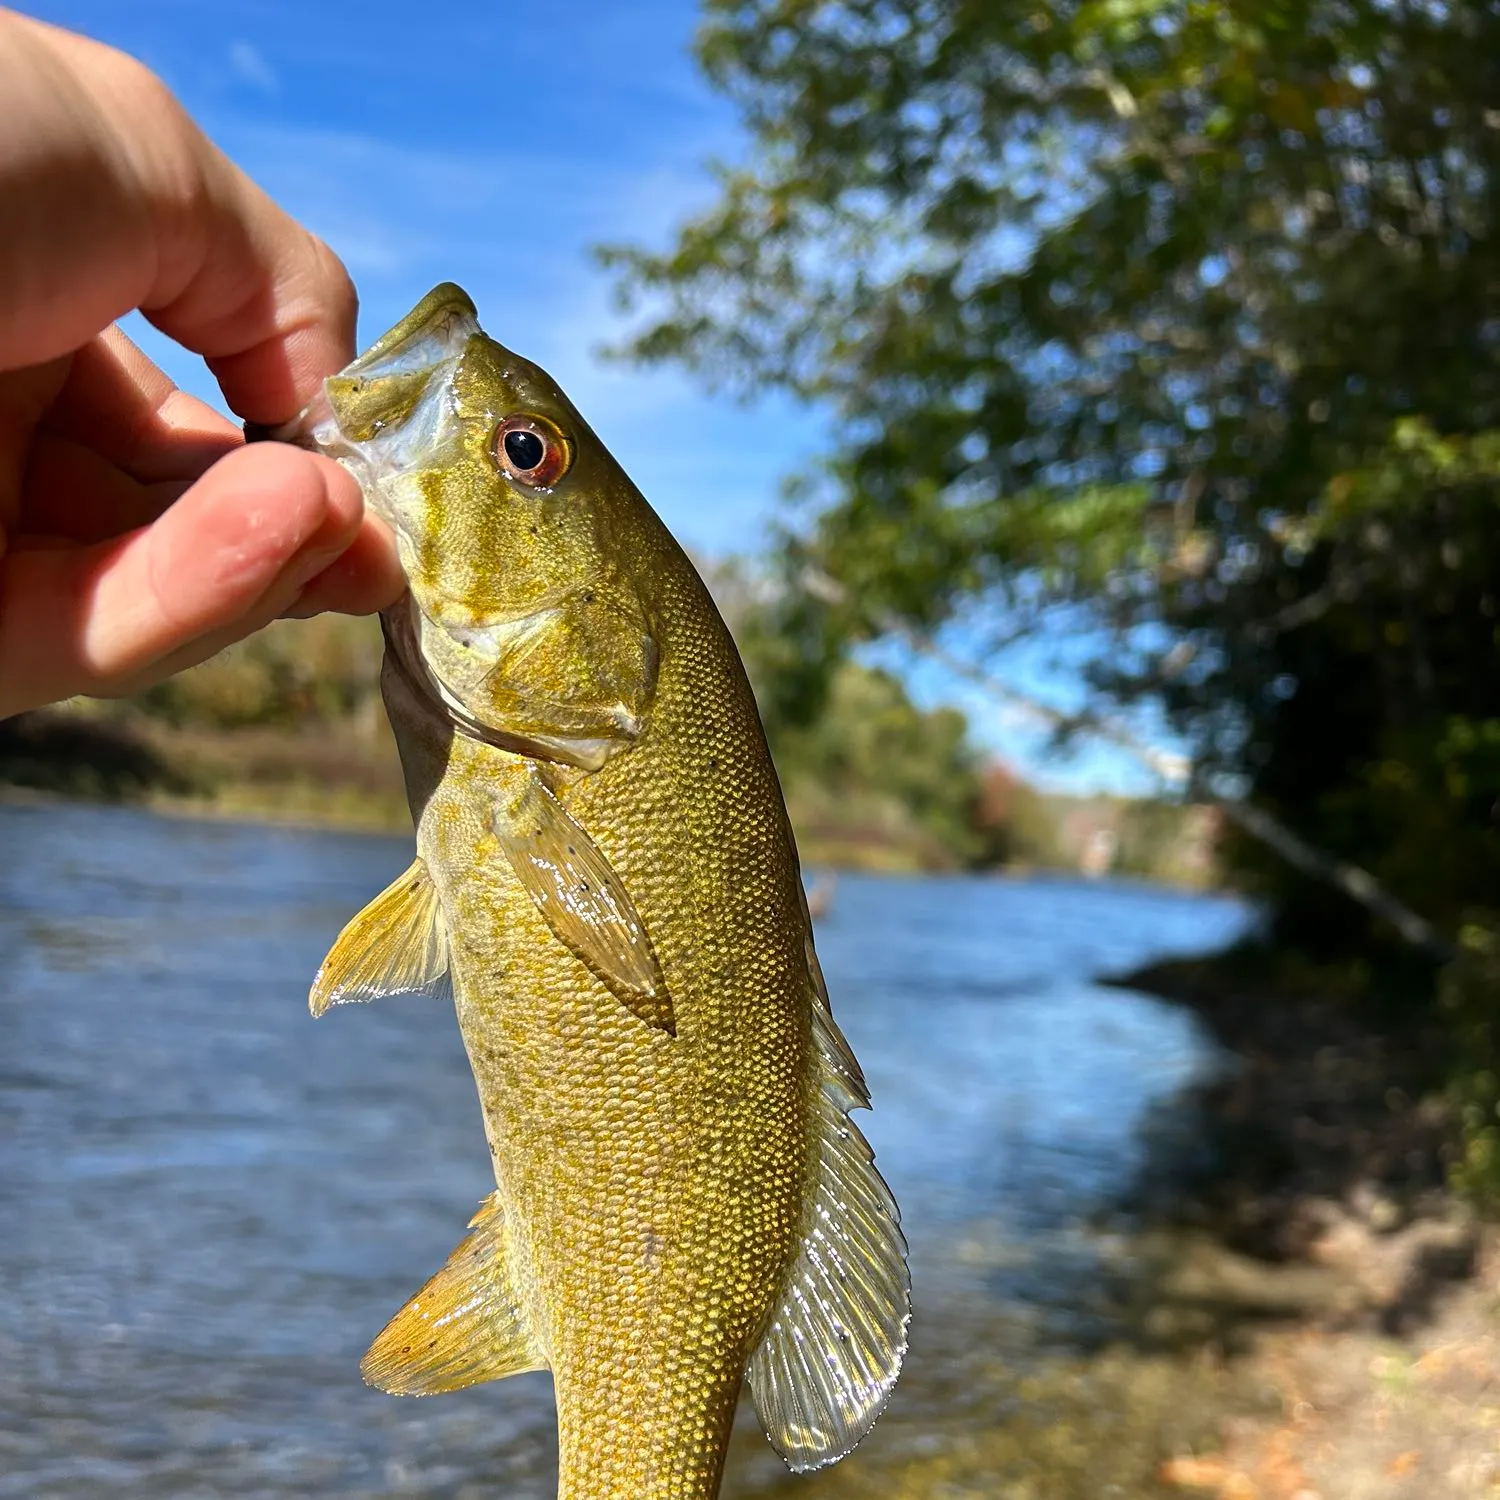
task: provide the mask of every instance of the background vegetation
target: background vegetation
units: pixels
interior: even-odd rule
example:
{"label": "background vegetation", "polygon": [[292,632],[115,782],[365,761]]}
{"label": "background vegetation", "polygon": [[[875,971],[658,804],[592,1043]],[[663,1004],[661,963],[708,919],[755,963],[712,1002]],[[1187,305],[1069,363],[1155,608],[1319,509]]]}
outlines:
{"label": "background vegetation", "polygon": [[[1500,675],[1496,671],[1500,472],[1500,10],[1444,0],[1082,0],[1062,5],[960,0],[707,0],[698,51],[709,76],[739,103],[753,143],[743,163],[720,169],[718,200],[664,249],[619,246],[604,253],[643,319],[627,357],[680,363],[714,384],[789,392],[827,412],[833,437],[782,543],[774,628],[784,656],[777,711],[811,717],[837,688],[851,647],[890,628],[937,633],[978,667],[1002,674],[1016,641],[1083,652],[1095,714],[1155,706],[1190,749],[1194,794],[1245,800],[1359,875],[1339,891],[1239,832],[1222,840],[1227,877],[1263,898],[1273,950],[1375,1014],[1395,1006],[1444,1020],[1470,1146],[1457,1178],[1481,1199],[1500,1186],[1493,1027],[1500,875]],[[1440,981],[1349,893],[1373,877],[1460,954]]]}
{"label": "background vegetation", "polygon": [[[111,800],[140,798],[232,813],[402,830],[410,825],[395,747],[378,694],[381,635],[376,621],[327,616],[311,621],[285,621],[129,701],[72,703],[64,709],[0,723],[0,784]],[[1077,869],[1102,828],[1115,871],[1203,885],[1212,879],[1211,829],[1177,806],[1042,795],[984,757],[971,741],[964,716],[952,709],[920,710],[893,675],[850,660],[838,666],[815,713],[797,718],[767,716],[772,743],[807,864],[891,870],[945,870],[1014,865]],[[774,679],[780,648],[747,585],[744,565],[706,567],[738,634],[758,687]]]}
{"label": "background vegetation", "polygon": [[[1400,0],[1263,0],[1225,5],[1136,0],[1045,6],[991,0],[709,0],[699,46],[704,68],[741,106],[754,143],[745,164],[721,171],[719,201],[664,251],[621,248],[608,253],[647,319],[628,353],[746,389],[780,387],[828,410],[835,437],[783,550],[785,636],[800,649],[796,689],[805,711],[849,646],[886,618],[951,628],[980,661],[1017,635],[1094,634],[1089,674],[1101,702],[1158,702],[1191,746],[1198,786],[1250,797],[1313,842],[1365,867],[1451,933],[1471,906],[1495,904],[1500,873],[1500,689],[1495,666],[1500,285],[1494,238],[1500,122],[1500,18],[1491,6]],[[1234,871],[1269,898],[1279,937],[1337,953],[1371,936],[1362,910],[1238,840]],[[842,584],[843,606],[796,585],[810,568]]]}

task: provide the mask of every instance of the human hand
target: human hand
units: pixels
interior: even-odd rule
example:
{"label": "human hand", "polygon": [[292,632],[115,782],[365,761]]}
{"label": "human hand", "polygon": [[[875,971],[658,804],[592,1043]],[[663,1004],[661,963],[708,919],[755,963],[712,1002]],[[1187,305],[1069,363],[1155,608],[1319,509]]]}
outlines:
{"label": "human hand", "polygon": [[174,386],[112,323],[137,306],[162,332],[205,358],[233,411],[266,426],[294,417],[324,377],[352,358],[355,299],[346,271],[331,251],[282,212],[202,135],[156,77],[128,56],[0,9],[0,717],[78,693],[106,696],[132,692],[207,657],[283,614],[373,611],[395,600],[403,585],[389,534],[365,509],[353,478],[326,458],[269,442],[245,447],[237,426]]}

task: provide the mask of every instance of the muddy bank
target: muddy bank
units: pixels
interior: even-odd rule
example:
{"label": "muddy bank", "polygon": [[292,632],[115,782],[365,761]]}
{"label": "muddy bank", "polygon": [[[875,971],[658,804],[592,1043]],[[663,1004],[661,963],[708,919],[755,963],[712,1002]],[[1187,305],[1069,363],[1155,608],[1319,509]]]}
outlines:
{"label": "muddy bank", "polygon": [[116,705],[100,713],[50,709],[23,714],[0,722],[0,795],[29,794],[75,800],[141,804],[166,811],[381,832],[401,832],[411,826],[394,746],[383,721],[346,721],[322,726],[221,730],[176,726]]}
{"label": "muddy bank", "polygon": [[1331,1332],[1325,1320],[1266,1329],[1239,1368],[1274,1398],[1260,1415],[1246,1410],[1220,1419],[1217,1444],[1165,1460],[1157,1477],[1174,1490],[1233,1500],[1472,1500],[1500,1492],[1500,1345],[1494,1293],[1500,1262],[1493,1236],[1485,1234],[1471,1280],[1447,1284],[1429,1305],[1425,1321],[1395,1338],[1364,1328]]}

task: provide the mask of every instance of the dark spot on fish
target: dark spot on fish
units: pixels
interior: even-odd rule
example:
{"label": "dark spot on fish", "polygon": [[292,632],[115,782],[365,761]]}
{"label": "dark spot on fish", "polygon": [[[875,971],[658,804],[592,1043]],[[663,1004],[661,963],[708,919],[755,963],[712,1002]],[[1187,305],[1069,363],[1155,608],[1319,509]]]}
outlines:
{"label": "dark spot on fish", "polygon": [[567,846],[567,851],[569,855],[575,854],[575,849],[573,845]]}
{"label": "dark spot on fish", "polygon": [[707,763],[710,770],[717,770],[719,764],[717,756],[710,756]]}
{"label": "dark spot on fish", "polygon": [[582,601],[587,604],[592,604],[595,600],[595,592],[591,589],[585,589],[582,594]]}

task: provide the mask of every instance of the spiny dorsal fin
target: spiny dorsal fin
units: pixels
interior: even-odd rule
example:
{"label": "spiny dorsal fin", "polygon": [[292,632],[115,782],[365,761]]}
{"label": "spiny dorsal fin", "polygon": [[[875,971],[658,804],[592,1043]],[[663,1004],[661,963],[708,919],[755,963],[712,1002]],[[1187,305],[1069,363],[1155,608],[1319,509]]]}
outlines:
{"label": "spiny dorsal fin", "polygon": [[392,1395],[426,1395],[449,1391],[548,1366],[548,1361],[529,1330],[515,1289],[503,1208],[498,1193],[491,1195],[471,1222],[471,1232],[455,1250],[441,1270],[399,1311],[373,1343],[360,1366],[366,1382]]}
{"label": "spiny dorsal fin", "polygon": [[552,931],[638,1018],[657,1029],[676,1035],[675,1018],[662,973],[647,931],[621,879],[590,836],[540,780],[533,776],[514,802],[494,815],[494,830],[522,884]]}
{"label": "spiny dorsal fin", "polygon": [[904,1358],[910,1313],[910,1284],[897,1204],[875,1168],[871,1148],[846,1111],[869,1104],[862,1073],[828,1006],[826,990],[809,936],[808,951],[814,1034],[821,1075],[816,1117],[817,1161],[805,1219],[804,1237],[766,1334],[750,1358],[747,1373],[760,1422],[770,1442],[795,1472],[815,1469],[845,1456],[863,1438],[887,1402]]}
{"label": "spiny dorsal fin", "polygon": [[391,994],[426,991],[445,998],[448,994],[449,952],[446,931],[436,893],[422,858],[417,858],[402,875],[371,901],[342,930],[316,976],[308,999],[312,1015],[321,1016],[331,1005],[368,1000]]}

